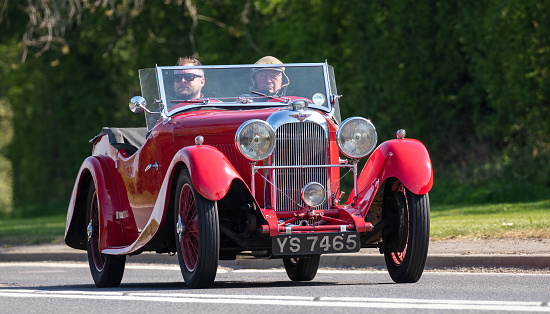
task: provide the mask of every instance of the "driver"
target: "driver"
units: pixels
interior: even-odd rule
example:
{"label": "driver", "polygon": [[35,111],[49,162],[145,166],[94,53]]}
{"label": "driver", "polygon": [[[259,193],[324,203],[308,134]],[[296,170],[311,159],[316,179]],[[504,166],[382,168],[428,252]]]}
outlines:
{"label": "driver", "polygon": [[[204,71],[201,69],[187,69],[185,70],[176,70],[174,73],[174,84],[175,98],[178,100],[188,100],[197,99],[202,97],[201,90],[205,84]],[[178,59],[176,66],[198,66],[202,65],[200,61],[193,58],[186,57]]]}
{"label": "driver", "polygon": [[[285,67],[264,68],[254,68],[252,76],[251,75],[252,85],[249,91],[254,91],[271,96],[285,96],[289,83],[289,79],[285,73]],[[255,64],[283,64],[280,60],[272,56],[265,56],[258,60]]]}

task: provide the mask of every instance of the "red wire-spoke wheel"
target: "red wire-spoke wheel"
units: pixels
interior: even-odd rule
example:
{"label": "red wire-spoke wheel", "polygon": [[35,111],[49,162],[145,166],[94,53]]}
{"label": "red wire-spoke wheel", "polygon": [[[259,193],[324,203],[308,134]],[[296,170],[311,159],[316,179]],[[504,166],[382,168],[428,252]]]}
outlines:
{"label": "red wire-spoke wheel", "polygon": [[95,268],[100,272],[103,270],[105,263],[105,255],[99,252],[99,228],[98,205],[97,193],[98,192],[94,191],[91,202],[91,217],[90,217],[91,235],[89,240],[91,247],[91,251]]}
{"label": "red wire-spoke wheel", "polygon": [[217,207],[217,203],[207,199],[197,192],[191,180],[188,170],[184,169],[179,173],[176,185],[176,193],[174,201],[175,207],[174,215],[175,227],[176,246],[180,268],[184,279],[187,285],[192,288],[206,288],[211,286],[214,282],[217,270],[219,258],[219,221]]}
{"label": "red wire-spoke wheel", "polygon": [[191,272],[195,270],[197,263],[199,239],[198,236],[197,211],[192,190],[189,184],[185,184],[182,188],[179,200],[179,215],[183,229],[177,231],[181,234],[180,243],[180,248],[182,252],[184,262],[187,270]]}
{"label": "red wire-spoke wheel", "polygon": [[395,251],[389,251],[392,261],[394,265],[398,266],[402,265],[406,255],[408,241],[409,239],[409,220],[410,214],[406,197],[407,193],[406,188],[401,184],[399,184],[394,187],[397,191],[394,191],[393,195],[396,199],[397,216],[399,219],[397,233],[397,245]]}
{"label": "red wire-spoke wheel", "polygon": [[422,195],[418,195],[411,192],[399,181],[387,182],[384,204],[384,215],[390,217],[393,222],[393,226],[384,232],[384,241],[386,244],[384,251],[386,265],[392,280],[398,283],[410,283],[417,282],[420,278],[423,272],[428,252],[429,238],[429,222],[430,210],[428,194]]}
{"label": "red wire-spoke wheel", "polygon": [[100,207],[98,195],[94,183],[89,186],[86,211],[88,217],[87,234],[87,253],[90,270],[95,284],[98,288],[107,287],[118,287],[122,279],[124,273],[126,256],[107,255],[100,252],[99,248],[100,222],[100,217],[99,212]]}

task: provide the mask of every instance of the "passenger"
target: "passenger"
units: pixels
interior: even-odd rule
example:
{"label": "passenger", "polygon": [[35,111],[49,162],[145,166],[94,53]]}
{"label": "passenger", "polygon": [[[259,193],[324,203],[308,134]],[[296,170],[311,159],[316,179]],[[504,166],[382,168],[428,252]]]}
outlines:
{"label": "passenger", "polygon": [[[197,99],[202,97],[201,90],[205,83],[204,71],[201,69],[187,69],[185,70],[176,70],[174,73],[174,84],[175,98],[178,100],[188,100]],[[202,65],[200,61],[194,58],[184,57],[178,59],[176,66],[198,66]]]}
{"label": "passenger", "polygon": [[[252,76],[251,75],[252,85],[249,91],[254,91],[271,96],[285,96],[289,83],[289,79],[285,73],[285,67],[264,68],[254,68]],[[258,60],[255,64],[283,64],[280,60],[272,56],[265,56]]]}

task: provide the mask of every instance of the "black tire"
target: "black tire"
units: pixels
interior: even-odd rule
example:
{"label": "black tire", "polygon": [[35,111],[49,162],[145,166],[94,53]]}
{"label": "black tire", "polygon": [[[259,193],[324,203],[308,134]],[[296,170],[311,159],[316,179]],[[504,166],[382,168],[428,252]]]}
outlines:
{"label": "black tire", "polygon": [[100,288],[111,287],[118,287],[120,284],[124,273],[126,257],[125,255],[112,255],[102,254],[99,250],[99,202],[94,184],[92,183],[89,188],[87,202],[86,212],[88,220],[88,232],[92,235],[87,237],[87,253],[89,265],[95,285]]}
{"label": "black tire", "polygon": [[310,281],[314,279],[316,275],[319,265],[321,255],[316,255],[306,258],[284,258],[283,263],[287,274],[289,278],[293,281]]}
{"label": "black tire", "polygon": [[392,184],[387,201],[391,204],[384,212],[393,214],[396,226],[390,234],[385,233],[385,242],[389,239],[384,251],[386,266],[393,281],[397,283],[413,283],[419,280],[423,272],[428,253],[430,226],[430,211],[429,198],[428,194],[422,195],[418,195],[411,192],[398,181]]}
{"label": "black tire", "polygon": [[219,259],[219,248],[220,244],[219,235],[219,220],[217,206],[217,202],[206,199],[195,190],[188,171],[184,169],[179,173],[176,188],[175,203],[175,236],[178,259],[181,271],[186,284],[191,288],[207,288],[212,286],[216,276]]}

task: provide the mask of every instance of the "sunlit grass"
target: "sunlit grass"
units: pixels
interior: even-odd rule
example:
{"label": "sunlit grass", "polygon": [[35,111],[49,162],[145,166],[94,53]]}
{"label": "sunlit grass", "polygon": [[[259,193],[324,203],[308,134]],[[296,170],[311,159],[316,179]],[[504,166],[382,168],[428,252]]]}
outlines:
{"label": "sunlit grass", "polygon": [[524,238],[550,238],[550,201],[542,201],[533,203],[499,204],[454,207],[452,206],[433,206],[431,212],[431,238],[435,240],[439,239],[460,238],[501,238],[505,237]]}
{"label": "sunlit grass", "polygon": [[57,215],[55,216],[40,217],[34,218],[0,220],[0,246],[25,245],[51,243],[61,243],[64,236],[66,216],[64,215]]}

